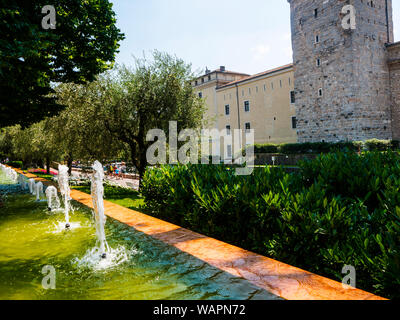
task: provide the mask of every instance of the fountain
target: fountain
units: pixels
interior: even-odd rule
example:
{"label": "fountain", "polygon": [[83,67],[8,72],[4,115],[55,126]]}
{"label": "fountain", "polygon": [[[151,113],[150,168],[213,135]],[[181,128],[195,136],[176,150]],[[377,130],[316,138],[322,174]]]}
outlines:
{"label": "fountain", "polygon": [[35,188],[35,180],[33,179],[29,179],[28,183],[29,191],[30,193],[34,195],[35,193],[34,186]]}
{"label": "fountain", "polygon": [[63,165],[59,165],[58,185],[59,185],[60,192],[63,198],[64,202],[64,208],[66,224],[65,223],[65,228],[68,229],[70,228],[69,216],[70,206],[69,204],[70,198],[69,175],[68,174],[69,167]]}
{"label": "fountain", "polygon": [[5,173],[7,177],[13,181],[15,183],[17,182],[18,178],[18,173],[13,169],[2,164],[1,165],[1,170]]}
{"label": "fountain", "polygon": [[43,190],[43,184],[42,182],[38,182],[35,186],[35,190],[36,200],[38,203],[42,197],[43,198],[44,193]]}
{"label": "fountain", "polygon": [[51,186],[47,188],[45,192],[48,204],[48,209],[49,211],[58,210],[60,207],[60,201],[58,196],[57,189],[53,186]]}
{"label": "fountain", "polygon": [[17,181],[20,186],[22,190],[26,190],[27,188],[27,184],[25,179],[23,175],[18,175]]}
{"label": "fountain", "polygon": [[101,258],[105,259],[107,256],[106,252],[109,251],[109,248],[106,240],[104,227],[106,222],[106,217],[104,211],[104,186],[103,188],[104,170],[102,164],[97,160],[92,167],[94,171],[91,177],[91,193],[94,209],[95,220],[96,226],[96,231],[100,248]]}

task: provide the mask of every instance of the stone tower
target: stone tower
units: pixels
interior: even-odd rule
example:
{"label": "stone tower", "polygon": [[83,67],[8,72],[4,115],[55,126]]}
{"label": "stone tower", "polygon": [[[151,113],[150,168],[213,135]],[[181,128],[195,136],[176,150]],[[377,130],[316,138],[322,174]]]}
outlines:
{"label": "stone tower", "polygon": [[[293,57],[295,70],[295,87],[299,142],[306,142],[364,140],[375,138],[382,139],[391,139],[393,135],[392,128],[391,92],[390,87],[387,44],[393,42],[392,0],[288,0],[291,7],[291,18]],[[350,11],[342,11],[345,6],[349,5],[355,10],[355,28],[345,28],[342,22],[348,20]]]}

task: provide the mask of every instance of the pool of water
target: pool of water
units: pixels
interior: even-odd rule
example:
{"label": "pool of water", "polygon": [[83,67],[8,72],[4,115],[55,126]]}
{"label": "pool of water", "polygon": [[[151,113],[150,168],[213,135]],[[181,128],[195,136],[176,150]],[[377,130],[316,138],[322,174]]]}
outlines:
{"label": "pool of water", "polygon": [[[242,279],[234,277],[176,249],[136,231],[132,228],[108,218],[106,226],[107,239],[112,251],[105,260],[101,260],[96,250],[96,239],[94,221],[91,210],[73,201],[74,211],[71,216],[71,231],[64,230],[64,217],[62,212],[48,212],[46,202],[36,202],[34,197],[29,194],[15,194],[15,190],[4,196],[4,191],[11,183],[0,170],[0,182],[4,203],[0,210],[0,299],[21,299],[104,300],[118,299],[141,300],[167,299],[184,300],[276,299],[276,297]],[[47,274],[42,273],[44,266],[50,266],[55,272],[55,289],[43,289],[42,280]]]}

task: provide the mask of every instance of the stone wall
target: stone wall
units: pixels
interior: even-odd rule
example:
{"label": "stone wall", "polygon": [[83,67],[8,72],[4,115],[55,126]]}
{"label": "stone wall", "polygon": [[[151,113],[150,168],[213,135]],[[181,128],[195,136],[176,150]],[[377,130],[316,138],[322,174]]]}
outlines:
{"label": "stone wall", "polygon": [[393,134],[393,139],[400,140],[400,42],[398,42],[388,46],[388,51],[389,55],[388,62],[390,70],[391,91],[392,99]]}
{"label": "stone wall", "polygon": [[[295,76],[296,107],[298,126],[298,142],[339,141],[377,139],[392,139],[391,116],[391,98],[387,52],[385,44],[392,41],[393,34],[391,0],[388,1],[389,6],[387,11],[385,0],[375,0],[372,7],[370,1],[352,0],[345,1],[341,0],[326,1],[314,0],[288,0],[291,6],[292,41]],[[356,9],[356,21],[357,25],[355,30],[345,30],[342,26],[343,13],[341,14],[343,6],[351,3]],[[389,26],[388,28],[386,11],[388,13]],[[322,96],[319,96],[319,89],[322,89]],[[317,65],[317,58],[320,62],[320,66]],[[316,44],[316,36],[320,38]]]}

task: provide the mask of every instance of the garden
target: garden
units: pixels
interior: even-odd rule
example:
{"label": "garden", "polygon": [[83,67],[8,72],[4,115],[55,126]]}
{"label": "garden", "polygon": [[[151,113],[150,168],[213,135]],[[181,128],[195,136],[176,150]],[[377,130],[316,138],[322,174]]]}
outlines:
{"label": "garden", "polygon": [[342,271],[343,265],[352,265],[357,271],[357,283],[358,287],[389,298],[399,298],[400,270],[400,155],[393,152],[367,152],[360,155],[353,152],[338,152],[319,156],[315,160],[300,162],[300,171],[289,174],[282,168],[259,168],[250,176],[235,176],[234,171],[222,166],[165,166],[146,171],[142,191],[146,212],[160,218],[212,237],[337,280],[343,279]]}

